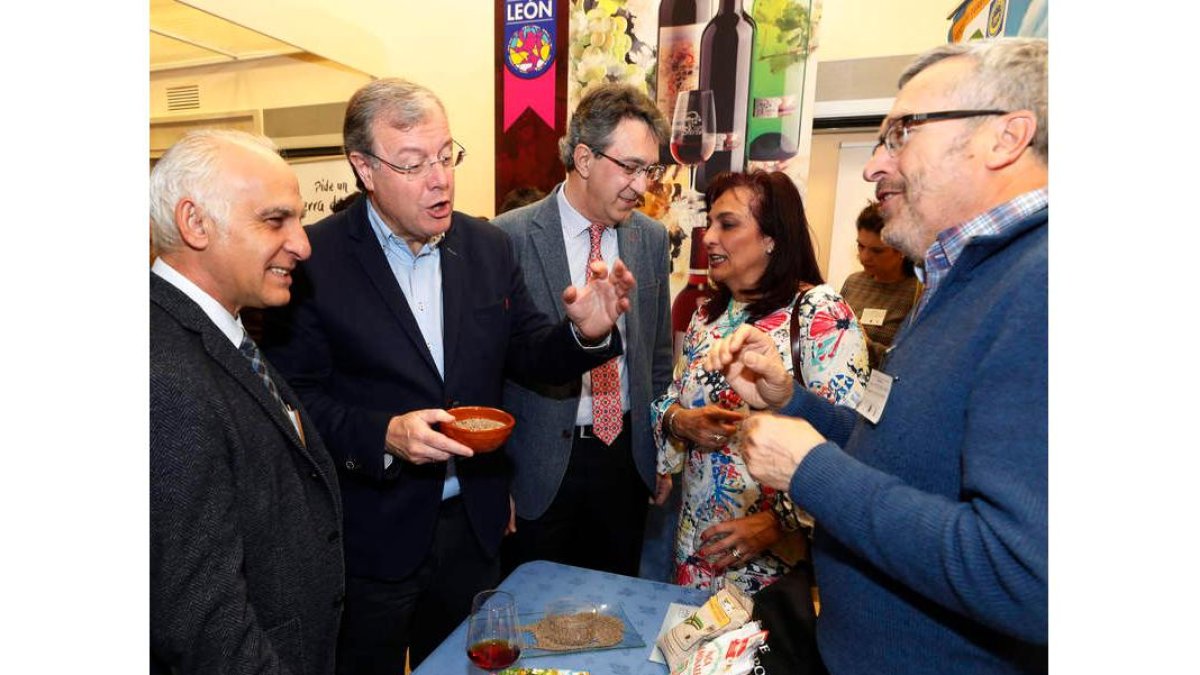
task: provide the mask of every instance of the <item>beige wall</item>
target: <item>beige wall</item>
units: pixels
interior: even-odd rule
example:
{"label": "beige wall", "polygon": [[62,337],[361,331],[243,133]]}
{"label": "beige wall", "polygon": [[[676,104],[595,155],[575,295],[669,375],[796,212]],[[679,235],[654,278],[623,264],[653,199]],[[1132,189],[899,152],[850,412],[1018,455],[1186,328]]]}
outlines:
{"label": "beige wall", "polygon": [[[186,0],[188,4],[372,76],[400,76],[428,86],[440,96],[447,110],[453,135],[470,151],[467,161],[456,171],[456,208],[469,214],[492,216],[494,211],[494,121],[493,0],[439,0],[423,3],[401,0],[347,0],[335,3],[325,0],[280,0],[276,2],[248,2],[244,0]],[[304,88],[304,80],[286,82],[282,87]],[[352,88],[340,100],[348,98]]]}
{"label": "beige wall", "polygon": [[945,42],[949,25],[946,17],[960,4],[961,0],[825,0],[822,4],[822,17],[818,34],[819,46],[815,53],[821,60],[844,60],[918,53]]}
{"label": "beige wall", "polygon": [[817,133],[813,135],[810,163],[810,175],[806,195],[806,214],[816,243],[823,276],[828,277],[828,265],[831,244],[835,202],[835,191],[838,174],[839,148],[842,142],[861,142],[873,140],[878,134],[874,131],[839,133]]}
{"label": "beige wall", "polygon": [[201,92],[201,109],[186,114],[214,114],[345,101],[359,87],[370,79],[366,74],[328,60],[310,55],[295,55],[242,62],[154,72],[150,74],[150,118],[160,118],[178,115],[167,110],[166,87],[198,84]]}

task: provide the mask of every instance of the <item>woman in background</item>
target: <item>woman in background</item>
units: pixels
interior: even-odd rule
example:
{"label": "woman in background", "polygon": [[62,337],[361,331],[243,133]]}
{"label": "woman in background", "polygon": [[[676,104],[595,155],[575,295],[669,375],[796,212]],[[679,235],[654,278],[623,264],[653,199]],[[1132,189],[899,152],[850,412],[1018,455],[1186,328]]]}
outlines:
{"label": "woman in background", "polygon": [[703,589],[720,577],[751,594],[776,580],[807,555],[806,540],[799,531],[803,519],[785,495],[760,486],[746,470],[736,429],[746,410],[720,375],[703,370],[702,363],[713,341],[728,335],[745,322],[771,334],[786,364],[793,364],[790,319],[796,311],[800,338],[799,362],[804,385],[836,403],[855,406],[864,392],[868,371],[865,341],[851,308],[823,281],[816,261],[799,192],[789,177],[781,172],[723,173],[713,179],[705,195],[709,225],[703,239],[709,262],[709,299],[695,311],[683,340],[683,373],[652,406],[653,425],[659,450],[657,470],[661,477],[683,472],[683,498],[675,542],[675,582]]}
{"label": "woman in background", "polygon": [[871,368],[877,368],[903,322],[918,298],[922,287],[915,275],[913,263],[900,252],[884,243],[880,235],[883,225],[877,202],[872,202],[859,213],[857,220],[857,246],[859,260],[864,269],[849,276],[843,284],[841,295],[853,309],[866,334]]}

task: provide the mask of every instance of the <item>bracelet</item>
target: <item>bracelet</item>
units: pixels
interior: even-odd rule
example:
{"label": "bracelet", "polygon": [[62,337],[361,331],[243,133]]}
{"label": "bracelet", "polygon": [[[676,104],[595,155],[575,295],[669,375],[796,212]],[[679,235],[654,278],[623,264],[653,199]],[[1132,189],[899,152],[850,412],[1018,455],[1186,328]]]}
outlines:
{"label": "bracelet", "polygon": [[664,415],[663,424],[668,436],[680,440],[684,440],[675,429],[674,425],[675,419],[679,409],[674,403],[666,412]]}

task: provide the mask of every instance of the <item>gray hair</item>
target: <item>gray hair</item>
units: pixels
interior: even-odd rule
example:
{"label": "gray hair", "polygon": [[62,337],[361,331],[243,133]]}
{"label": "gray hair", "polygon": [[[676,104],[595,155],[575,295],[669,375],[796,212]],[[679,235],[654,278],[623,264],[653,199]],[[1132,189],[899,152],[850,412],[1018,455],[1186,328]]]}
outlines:
{"label": "gray hair", "polygon": [[1037,126],[1031,145],[1033,152],[1044,162],[1048,162],[1048,42],[1043,38],[998,38],[990,40],[977,40],[940,46],[922,54],[901,73],[898,85],[902,88],[916,75],[932,65],[947,58],[962,56],[971,60],[975,67],[971,77],[954,85],[963,105],[981,109],[1028,110],[1034,112]]}
{"label": "gray hair", "polygon": [[575,147],[581,144],[594,149],[607,150],[613,132],[622,120],[629,118],[640,120],[648,126],[659,145],[670,136],[670,130],[662,114],[653,100],[633,86],[624,84],[605,84],[591,90],[580,101],[570,121],[567,132],[559,141],[560,156],[567,172],[574,170],[575,164],[573,155]]}
{"label": "gray hair", "polygon": [[155,253],[169,253],[182,245],[175,217],[175,208],[182,199],[191,198],[211,220],[215,231],[219,234],[224,232],[230,205],[229,196],[215,191],[220,152],[223,148],[231,145],[262,153],[278,156],[277,145],[267,137],[231,129],[202,129],[190,131],[168,149],[151,170],[149,182],[151,236]]}
{"label": "gray hair", "polygon": [[[343,142],[347,159],[351,152],[373,153],[374,138],[372,128],[378,118],[383,117],[389,125],[399,130],[408,130],[425,121],[432,110],[437,109],[445,116],[445,109],[439,98],[428,88],[410,81],[394,77],[375,80],[357,90],[348,102],[343,127]],[[355,171],[359,190],[365,192],[365,187]],[[378,161],[368,157],[373,166],[378,166]]]}

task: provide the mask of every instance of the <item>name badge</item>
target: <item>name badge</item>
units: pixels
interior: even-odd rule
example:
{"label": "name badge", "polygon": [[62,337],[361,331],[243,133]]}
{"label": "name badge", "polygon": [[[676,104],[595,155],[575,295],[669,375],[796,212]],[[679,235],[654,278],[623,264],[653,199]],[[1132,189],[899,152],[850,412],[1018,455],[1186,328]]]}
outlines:
{"label": "name badge", "polygon": [[867,385],[867,389],[857,408],[857,412],[873,424],[877,424],[881,417],[891,390],[894,378],[880,370],[872,370]]}
{"label": "name badge", "polygon": [[876,308],[864,308],[860,321],[861,324],[869,326],[883,326],[887,311],[886,309]]}

